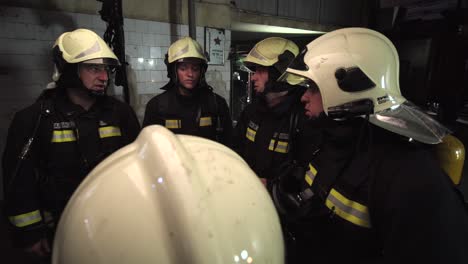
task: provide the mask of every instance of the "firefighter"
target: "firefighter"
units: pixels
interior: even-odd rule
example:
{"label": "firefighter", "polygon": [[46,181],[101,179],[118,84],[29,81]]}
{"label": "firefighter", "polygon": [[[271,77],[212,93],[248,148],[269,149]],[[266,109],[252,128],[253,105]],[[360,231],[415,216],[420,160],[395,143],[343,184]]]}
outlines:
{"label": "firefighter", "polygon": [[205,76],[207,68],[207,60],[199,43],[189,37],[184,37],[173,43],[169,48],[166,57],[166,61],[168,76],[170,79],[169,83],[162,87],[163,93],[152,98],[147,104],[144,117],[143,127],[150,125],[157,124],[164,126],[177,134],[185,134],[203,137],[220,142],[226,145],[231,145],[232,127],[232,123],[227,104],[224,98],[213,92],[213,88],[206,83]]}
{"label": "firefighter", "polygon": [[169,264],[192,263],[264,263],[279,264],[284,263],[284,250],[279,219],[269,195],[256,176],[244,161],[229,148],[207,139],[183,135],[176,135],[162,126],[156,125],[144,128],[134,143],[115,153],[101,163],[86,179],[71,198],[62,216],[55,238],[53,264],[104,263],[165,263]]}
{"label": "firefighter", "polygon": [[293,159],[290,155],[294,147],[293,143],[299,133],[300,125],[304,119],[303,109],[299,99],[304,91],[301,87],[275,81],[299,52],[298,46],[292,41],[277,37],[270,37],[259,42],[251,49],[244,61],[245,66],[253,72],[252,78],[255,92],[255,100],[243,110],[235,128],[234,145],[237,152],[243,157],[266,186],[268,181],[276,178]]}
{"label": "firefighter", "polygon": [[78,29],[60,35],[53,47],[53,58],[55,69],[53,76],[56,88],[46,90],[34,104],[16,113],[8,131],[7,142],[3,157],[3,173],[5,181],[6,209],[14,245],[23,248],[28,252],[40,257],[47,257],[50,252],[51,238],[62,211],[73,192],[89,172],[102,160],[110,154],[133,141],[139,132],[140,126],[133,110],[126,104],[106,95],[106,89],[109,85],[112,68],[119,64],[118,59],[102,39],[95,32],[85,29]]}
{"label": "firefighter", "polygon": [[288,227],[295,237],[294,251],[287,252],[289,263],[468,263],[468,215],[460,198],[449,178],[439,165],[432,150],[434,145],[441,143],[450,131],[409,102],[401,95],[398,76],[399,62],[397,51],[391,41],[381,34],[372,30],[363,28],[345,28],[328,33],[311,42],[289,67],[280,80],[287,80],[293,76],[305,78],[302,84],[309,90],[302,98],[308,113],[318,112],[308,104],[321,98],[324,112],[322,125],[323,137],[319,150],[309,158],[309,170],[301,178],[285,177],[273,187],[276,204],[287,217],[289,221]]}

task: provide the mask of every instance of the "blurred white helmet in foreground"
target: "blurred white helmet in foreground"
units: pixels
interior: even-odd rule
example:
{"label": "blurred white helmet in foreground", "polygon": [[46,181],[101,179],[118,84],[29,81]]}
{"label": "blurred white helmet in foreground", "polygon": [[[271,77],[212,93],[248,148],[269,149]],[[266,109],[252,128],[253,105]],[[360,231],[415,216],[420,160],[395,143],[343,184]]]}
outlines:
{"label": "blurred white helmet in foreground", "polygon": [[278,217],[270,197],[258,178],[237,154],[220,144],[199,137],[175,135],[162,126],[149,126],[142,131],[136,141],[113,154],[96,167],[88,176],[72,196],[60,220],[55,239],[53,253],[53,263],[212,263],[284,263],[283,241]]}

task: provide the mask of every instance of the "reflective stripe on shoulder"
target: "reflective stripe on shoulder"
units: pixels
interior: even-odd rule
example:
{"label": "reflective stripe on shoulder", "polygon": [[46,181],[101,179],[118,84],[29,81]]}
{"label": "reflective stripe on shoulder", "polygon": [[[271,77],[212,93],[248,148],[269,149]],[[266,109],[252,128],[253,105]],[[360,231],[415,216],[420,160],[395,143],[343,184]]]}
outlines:
{"label": "reflective stripe on shoulder", "polygon": [[202,127],[207,126],[211,126],[212,124],[212,118],[210,117],[201,117],[200,119],[199,126]]}
{"label": "reflective stripe on shoulder", "polygon": [[305,180],[310,187],[312,185],[315,178],[317,174],[317,170],[316,169],[313,165],[309,163],[309,169],[306,173],[305,176]]}
{"label": "reflective stripe on shoulder", "polygon": [[76,141],[76,138],[75,134],[73,130],[54,130],[52,134],[52,137],[51,142],[55,143],[59,143],[70,142]]}
{"label": "reflective stripe on shoulder", "polygon": [[104,127],[100,127],[99,130],[99,134],[100,138],[104,138],[111,137],[121,136],[121,131],[119,127],[113,126],[106,126]]}
{"label": "reflective stripe on shoulder", "polygon": [[359,203],[348,199],[344,196],[334,189],[332,189],[329,194],[326,201],[326,206],[340,217],[356,225],[367,228],[371,228],[370,218],[367,206],[363,205]]}
{"label": "reflective stripe on shoulder", "polygon": [[284,141],[278,141],[275,148],[275,144],[277,142],[273,139],[271,139],[268,150],[277,152],[282,153],[287,153],[288,151],[288,142]]}
{"label": "reflective stripe on shoulder", "polygon": [[43,220],[42,219],[39,209],[28,213],[15,216],[11,216],[10,215],[9,220],[14,226],[19,227],[23,227],[37,223]]}
{"label": "reflective stripe on shoulder", "polygon": [[246,138],[253,142],[255,142],[256,131],[252,129],[249,127],[248,126],[246,133]]}
{"label": "reflective stripe on shoulder", "polygon": [[181,120],[165,120],[165,127],[169,129],[176,129],[181,128]]}

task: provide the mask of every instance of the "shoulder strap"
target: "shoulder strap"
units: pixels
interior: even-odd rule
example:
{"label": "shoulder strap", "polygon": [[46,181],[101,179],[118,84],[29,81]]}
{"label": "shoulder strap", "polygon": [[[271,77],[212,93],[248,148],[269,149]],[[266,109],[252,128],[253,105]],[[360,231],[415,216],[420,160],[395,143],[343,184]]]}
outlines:
{"label": "shoulder strap", "polygon": [[18,157],[18,162],[17,162],[12,175],[8,183],[8,190],[12,186],[24,160],[26,159],[37,136],[40,125],[44,115],[48,111],[50,111],[48,107],[50,103],[48,99],[42,99],[38,101],[39,105],[39,111],[35,120],[34,126],[30,136],[28,138],[22,147]]}

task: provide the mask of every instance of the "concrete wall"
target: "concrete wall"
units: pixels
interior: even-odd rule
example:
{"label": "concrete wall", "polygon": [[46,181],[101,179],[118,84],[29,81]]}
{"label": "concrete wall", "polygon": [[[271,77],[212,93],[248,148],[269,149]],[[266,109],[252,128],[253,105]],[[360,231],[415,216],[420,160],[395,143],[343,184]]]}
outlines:
{"label": "concrete wall", "polygon": [[[122,3],[124,17],[129,18],[181,24],[188,24],[188,0],[123,0]],[[66,1],[62,0],[0,0],[1,4],[10,6],[62,11],[74,13],[96,14],[101,8],[102,3],[95,0],[70,0]],[[197,25],[224,28],[229,28],[230,22],[230,0],[221,0],[199,1],[195,0]]]}
{"label": "concrete wall", "polygon": [[[55,39],[63,32],[82,27],[91,29],[102,36],[105,30],[106,26],[97,13],[101,6],[97,5],[94,14],[50,10],[44,9],[7,6],[0,6],[0,80],[1,84],[0,109],[0,150],[3,154],[8,127],[15,112],[32,103],[51,80],[52,65],[50,51]],[[127,60],[129,64],[128,71],[130,86],[131,103],[141,121],[143,117],[145,106],[148,100],[155,95],[161,93],[160,87],[167,83],[166,70],[163,60],[165,54],[170,44],[181,37],[188,35],[188,25],[129,18],[125,18],[124,24]],[[224,97],[229,103],[230,77],[230,62],[226,59],[224,65],[209,66],[206,75],[208,83],[214,87],[216,92]],[[204,46],[204,28],[199,26],[196,30],[197,41]],[[230,41],[230,31],[225,29],[225,59],[229,53]],[[121,98],[122,92],[121,87],[110,87],[109,93]],[[0,200],[3,199],[3,179],[0,171]],[[81,1],[62,1],[79,3]]]}

